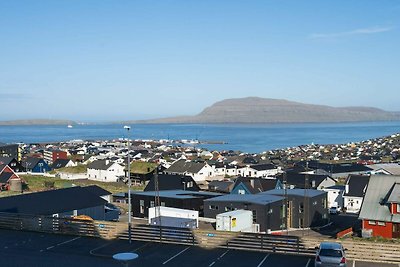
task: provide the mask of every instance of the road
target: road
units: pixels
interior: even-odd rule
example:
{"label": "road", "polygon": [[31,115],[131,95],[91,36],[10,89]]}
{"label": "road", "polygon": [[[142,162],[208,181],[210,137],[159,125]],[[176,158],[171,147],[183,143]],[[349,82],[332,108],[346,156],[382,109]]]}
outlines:
{"label": "road", "polygon": [[[36,266],[40,267],[53,266],[61,267],[68,266],[122,266],[112,259],[112,255],[121,252],[134,252],[140,255],[138,259],[132,262],[130,266],[154,267],[159,266],[188,266],[193,267],[197,266],[214,267],[268,267],[290,266],[297,267],[312,267],[314,259],[310,257],[285,255],[224,249],[205,249],[198,247],[133,241],[131,245],[126,241],[119,240],[109,241],[103,239],[71,236],[4,230],[0,230],[0,246],[1,266],[25,266]],[[398,265],[377,263],[355,262],[349,261],[348,267],[393,267]]]}

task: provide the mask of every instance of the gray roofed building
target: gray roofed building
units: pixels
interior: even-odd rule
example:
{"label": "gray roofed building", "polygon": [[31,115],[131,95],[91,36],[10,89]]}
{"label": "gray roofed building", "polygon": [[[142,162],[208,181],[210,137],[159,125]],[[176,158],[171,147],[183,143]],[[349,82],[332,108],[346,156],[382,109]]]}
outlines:
{"label": "gray roofed building", "polygon": [[166,172],[173,173],[180,173],[182,174],[187,172],[192,173],[196,173],[200,171],[206,164],[205,162],[197,162],[182,160],[178,160],[169,167],[166,171]]}
{"label": "gray roofed building", "polygon": [[106,170],[114,164],[114,162],[107,160],[96,160],[89,164],[88,164],[87,168],[90,169],[102,170]]}
{"label": "gray roofed building", "polygon": [[361,209],[359,216],[360,219],[364,219],[381,221],[392,222],[396,222],[400,223],[400,214],[391,214],[389,205],[389,198],[392,202],[395,198],[393,193],[397,193],[392,190],[394,189],[399,190],[400,176],[391,176],[375,175],[370,177],[369,183],[367,189]]}
{"label": "gray roofed building", "polygon": [[399,207],[400,201],[400,176],[376,175],[370,176],[370,178],[359,216],[358,218],[363,220],[363,236],[367,237],[374,236],[380,236],[390,238],[400,237],[400,211]]}

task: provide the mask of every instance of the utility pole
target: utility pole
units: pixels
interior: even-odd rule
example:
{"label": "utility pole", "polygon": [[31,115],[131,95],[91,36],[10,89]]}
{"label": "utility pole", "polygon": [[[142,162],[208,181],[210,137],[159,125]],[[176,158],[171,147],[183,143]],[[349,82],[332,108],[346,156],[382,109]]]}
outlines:
{"label": "utility pole", "polygon": [[155,170],[154,180],[155,190],[155,217],[158,218],[159,227],[160,233],[159,231],[160,244],[162,241],[162,233],[161,214],[161,206],[159,193],[159,189],[158,170],[158,166]]}
{"label": "utility pole", "polygon": [[128,176],[127,174],[128,180],[128,235],[129,243],[133,242],[132,241],[132,214],[131,207],[132,209],[131,200],[131,186],[130,167],[130,135],[129,135],[131,127],[129,126],[124,126],[124,129],[126,129],[128,134],[127,135],[127,145],[128,149],[127,153],[128,153],[127,157],[128,165]]}

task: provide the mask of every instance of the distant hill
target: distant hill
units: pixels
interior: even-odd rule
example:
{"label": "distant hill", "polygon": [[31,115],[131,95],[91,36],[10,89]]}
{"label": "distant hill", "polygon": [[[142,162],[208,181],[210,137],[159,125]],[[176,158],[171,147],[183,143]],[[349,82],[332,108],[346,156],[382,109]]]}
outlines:
{"label": "distant hill", "polygon": [[33,119],[31,120],[16,120],[4,121],[0,121],[0,125],[3,126],[31,125],[76,125],[76,122],[75,122],[71,120],[59,120],[39,119]]}
{"label": "distant hill", "polygon": [[320,105],[307,104],[277,99],[270,99],[254,97],[229,99],[218,102],[209,107],[205,108],[200,114],[193,116],[187,116],[149,120],[135,121],[137,123],[289,123],[312,122],[352,122],[375,121],[389,121],[400,120],[400,112],[390,112],[375,108],[369,107],[343,107],[339,108],[335,107]]}

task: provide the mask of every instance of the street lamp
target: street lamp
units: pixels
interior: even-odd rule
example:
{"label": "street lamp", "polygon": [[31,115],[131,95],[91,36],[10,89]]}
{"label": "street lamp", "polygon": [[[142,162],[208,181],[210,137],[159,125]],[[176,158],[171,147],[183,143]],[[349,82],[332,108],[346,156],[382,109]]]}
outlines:
{"label": "street lamp", "polygon": [[131,187],[130,168],[130,135],[129,135],[131,127],[125,125],[124,128],[125,129],[127,130],[127,138],[128,156],[128,160],[127,158],[128,164],[128,235],[129,243],[131,243],[132,242],[131,235],[132,220],[131,217]]}

